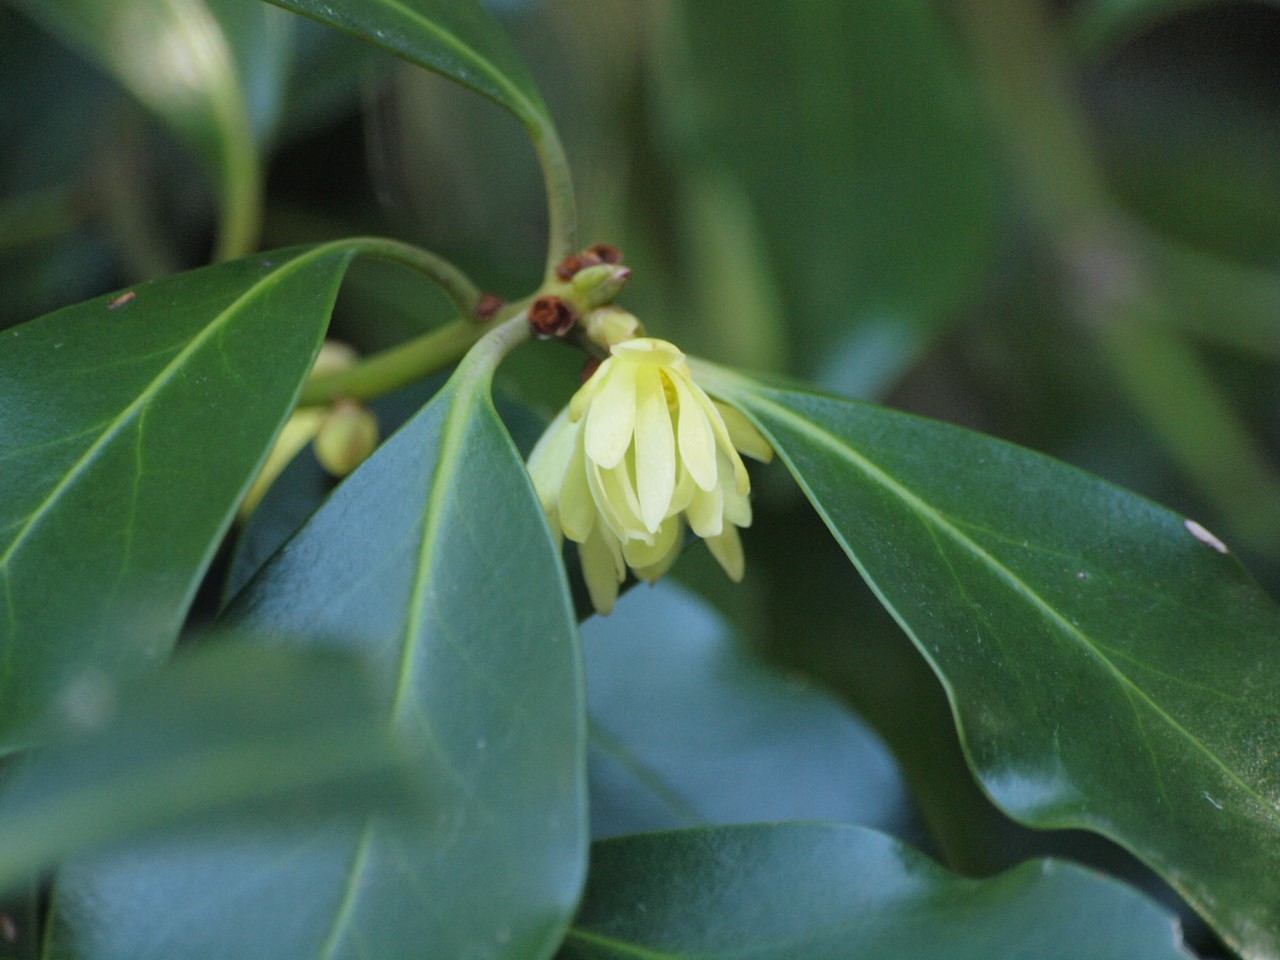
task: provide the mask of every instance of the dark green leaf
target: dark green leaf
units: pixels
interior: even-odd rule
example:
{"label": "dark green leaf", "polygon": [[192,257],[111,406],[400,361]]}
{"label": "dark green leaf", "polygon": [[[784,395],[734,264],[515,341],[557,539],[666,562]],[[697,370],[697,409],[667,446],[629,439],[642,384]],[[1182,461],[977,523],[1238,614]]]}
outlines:
{"label": "dark green leaf", "polygon": [[842,546],[934,667],[947,688],[970,761],[996,804],[1033,826],[1088,828],[1114,839],[1152,866],[1247,957],[1280,956],[1280,769],[1268,761],[1280,745],[1280,612],[1210,533],[1157,505],[1048,458],[967,431],[848,401],[755,385],[732,375],[707,371],[720,393],[744,408],[771,440]]}
{"label": "dark green leaf", "polygon": [[271,0],[271,2],[358,36],[412,62],[442,74],[486,96],[508,110],[529,127],[549,125],[548,115],[529,72],[497,23],[476,0]]}
{"label": "dark green leaf", "polygon": [[773,820],[838,820],[888,828],[900,826],[906,793],[891,757],[875,735],[826,696],[797,677],[784,678],[749,655],[714,611],[665,580],[651,589],[631,590],[609,618],[592,618],[582,627],[592,734],[592,818],[594,835],[605,836],[705,823],[734,823]]}
{"label": "dark green leaf", "polygon": [[[572,914],[583,878],[586,847],[583,706],[575,628],[561,567],[524,468],[495,414],[474,361],[468,361],[438,396],[352,475],[244,591],[229,615],[251,628],[365,652],[385,679],[387,719],[428,750],[440,774],[433,796],[434,819],[409,830],[379,822],[348,830],[313,831],[287,841],[154,848],[63,879],[57,906],[71,957],[148,958],[434,957],[538,958],[554,951]],[[154,928],[155,916],[190,916],[186,923]]]}
{"label": "dark green leaf", "polygon": [[787,824],[687,831],[608,841],[593,846],[590,878],[584,904],[560,954],[561,960],[621,960],[625,958],[725,960],[750,956],[759,960],[972,960],[1081,960],[1189,960],[1178,941],[1174,919],[1124,885],[1069,864],[1050,860],[1033,861],[991,879],[976,881],[951,875],[909,847],[867,829],[829,825]]}
{"label": "dark green leaf", "polygon": [[690,134],[687,151],[711,146],[718,162],[742,179],[776,261],[774,269],[796,344],[798,367],[845,391],[850,384],[868,385],[864,356],[872,348],[898,369],[927,342],[930,333],[975,291],[990,258],[995,219],[992,168],[974,93],[936,4],[918,0],[864,3],[824,0],[790,4],[745,4],[732,0],[700,0],[687,6],[695,98],[681,85],[673,110],[706,98],[702,114],[680,117]]}
{"label": "dark green leaf", "polygon": [[102,297],[4,331],[0,362],[0,445],[5,463],[0,479],[0,581],[6,606],[0,622],[0,703],[0,746],[22,741],[21,726],[86,672],[128,673],[167,653],[202,572],[251,477],[288,412],[320,342],[341,276],[359,244],[338,243],[224,264],[143,285],[119,297]]}
{"label": "dark green leaf", "polygon": [[[115,76],[130,93],[172,127],[203,158],[220,188],[224,216],[218,251],[225,255],[238,255],[252,249],[257,234],[261,181],[250,118],[235,58],[223,28],[203,0],[115,0],[109,4],[93,0],[13,0],[20,9]],[[251,11],[244,16],[257,18],[259,31],[266,29],[263,11]]]}
{"label": "dark green leaf", "polygon": [[348,808],[357,814],[390,801],[399,806],[416,794],[409,751],[388,727],[370,678],[358,659],[335,654],[297,653],[221,643],[197,654],[182,657],[132,690],[121,690],[104,677],[84,680],[66,699],[61,738],[24,758],[5,780],[0,796],[0,890],[5,891],[65,856],[156,829],[180,826],[214,815],[311,814]]}

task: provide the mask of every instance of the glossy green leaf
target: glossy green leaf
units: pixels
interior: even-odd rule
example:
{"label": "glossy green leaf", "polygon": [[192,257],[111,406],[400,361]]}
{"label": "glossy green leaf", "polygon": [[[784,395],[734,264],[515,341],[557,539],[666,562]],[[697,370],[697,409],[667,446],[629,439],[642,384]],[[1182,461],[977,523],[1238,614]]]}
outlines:
{"label": "glossy green leaf", "polygon": [[511,112],[528,127],[541,127],[551,124],[530,73],[496,21],[477,0],[269,0],[275,4],[356,35],[410,61],[448,77],[480,93]]}
{"label": "glossy green leaf", "polygon": [[0,585],[5,603],[0,620],[0,746],[12,746],[24,738],[21,727],[87,671],[114,675],[135,671],[167,653],[206,565],[243,492],[293,402],[323,334],[341,276],[360,245],[354,241],[283,252],[198,270],[76,305],[0,333],[0,444],[5,468],[0,473]]}
{"label": "glossy green leaf", "polygon": [[751,384],[729,373],[707,371],[716,390],[745,409],[768,436],[849,556],[932,665],[946,686],[969,759],[995,803],[1032,826],[1088,828],[1114,839],[1154,868],[1247,957],[1280,957],[1280,769],[1268,760],[1280,745],[1280,611],[1212,534],[1157,505],[1053,460],[968,431],[830,397]]}
{"label": "glossy green leaf", "polygon": [[[583,879],[586,852],[584,707],[574,622],[561,567],[524,469],[487,396],[487,384],[474,359],[465,364],[438,396],[352,475],[242,593],[228,616],[246,626],[327,646],[356,649],[373,659],[385,682],[385,714],[411,741],[424,745],[438,773],[431,820],[406,829],[378,821],[353,829],[315,830],[288,840],[154,847],[63,878],[57,904],[65,957],[186,958],[490,957],[529,960],[552,953],[572,915]],[[153,928],[155,916],[190,916],[188,923]]]}
{"label": "glossy green leaf", "polygon": [[769,669],[748,652],[713,610],[672,583],[661,581],[652,588],[628,592],[608,618],[594,617],[582,626],[591,731],[591,811],[594,837],[600,837],[708,823],[720,824],[784,820],[827,820],[895,828],[901,825],[906,792],[891,756],[877,737],[821,690]]}
{"label": "glossy green leaf", "polygon": [[[13,0],[20,9],[115,76],[130,93],[161,118],[202,157],[220,188],[223,213],[217,253],[223,256],[240,255],[253,248],[258,230],[261,178],[248,107],[232,48],[220,23],[203,0],[114,0],[110,4],[92,0]],[[266,29],[262,12],[255,11],[261,29]]]}
{"label": "glossy green leaf", "polygon": [[376,808],[423,800],[410,750],[385,722],[373,682],[357,658],[332,654],[304,653],[220,643],[194,655],[181,657],[131,690],[102,679],[83,681],[67,699],[58,739],[22,759],[0,789],[0,891],[6,891],[64,857],[162,828],[186,827],[211,816],[299,816],[350,809],[353,816]]}
{"label": "glossy green leaf", "polygon": [[814,824],[785,824],[685,831],[601,842],[592,847],[591,874],[583,907],[560,954],[560,960],[658,960],[727,960],[749,956],[761,960],[975,960],[1080,960],[1190,960],[1178,941],[1176,921],[1144,897],[1119,883],[1073,865],[1051,860],[1032,861],[986,881],[952,875],[896,839],[861,828]]}

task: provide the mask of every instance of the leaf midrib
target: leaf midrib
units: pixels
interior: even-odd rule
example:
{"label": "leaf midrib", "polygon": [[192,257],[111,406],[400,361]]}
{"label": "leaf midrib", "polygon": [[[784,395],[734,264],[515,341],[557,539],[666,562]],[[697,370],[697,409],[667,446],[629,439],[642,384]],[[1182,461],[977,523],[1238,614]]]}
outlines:
{"label": "leaf midrib", "polygon": [[301,255],[256,281],[218,314],[154,377],[132,402],[118,414],[103,424],[104,431],[85,451],[28,517],[0,559],[0,570],[6,570],[17,551],[65,492],[94,461],[105,446],[127,427],[137,415],[153,401],[155,397],[205,344],[233,318],[246,301],[253,299],[266,287],[279,282],[296,269],[348,244],[337,242],[318,247]]}
{"label": "leaf midrib", "polygon": [[[753,389],[739,393],[744,406],[755,404],[767,407],[777,416],[845,459],[869,478],[897,496],[925,522],[930,523],[989,567],[994,574],[1038,609],[1068,635],[1076,638],[1090,654],[1108,670],[1125,689],[1135,696],[1155,715],[1206,757],[1248,795],[1264,807],[1273,819],[1280,819],[1280,812],[1220,756],[1170,714],[1110,659],[1087,634],[1065,617],[1029,585],[980,545],[964,534],[941,513],[872,461],[858,453],[839,437],[765,395],[762,391]],[[793,469],[797,480],[811,497],[825,519],[829,518],[803,477]],[[855,553],[842,534],[831,524],[833,532],[852,559]],[[886,597],[885,602],[908,634],[915,638],[915,631],[901,619]],[[783,457],[790,462],[790,458],[771,436]],[[767,434],[771,433],[764,424],[756,423]],[[874,583],[874,579],[864,571],[868,581]]]}

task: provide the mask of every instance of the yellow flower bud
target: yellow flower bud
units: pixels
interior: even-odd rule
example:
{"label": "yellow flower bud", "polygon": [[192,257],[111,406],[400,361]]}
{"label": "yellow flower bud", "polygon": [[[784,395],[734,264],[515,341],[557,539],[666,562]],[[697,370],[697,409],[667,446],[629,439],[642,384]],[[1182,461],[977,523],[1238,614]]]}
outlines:
{"label": "yellow flower bud", "polygon": [[744,416],[711,400],[693,380],[683,353],[668,341],[642,337],[613,344],[611,354],[552,423],[530,456],[529,469],[537,494],[556,532],[577,543],[592,603],[602,615],[612,608],[628,567],[640,578],[653,582],[670,568],[681,550],[686,525],[704,539],[726,573],[736,581],[742,578],[745,564],[737,529],[750,525],[749,479],[739,452],[767,461],[773,450]]}
{"label": "yellow flower bud", "polygon": [[379,437],[379,427],[376,419],[370,411],[356,403],[346,400],[339,400],[329,411],[314,438],[313,447],[317,459],[326,472],[335,477],[343,477],[350,473],[375,450]]}
{"label": "yellow flower bud", "polygon": [[608,349],[619,343],[644,335],[644,330],[639,320],[632,314],[618,307],[610,305],[593,310],[585,315],[580,322],[582,328],[588,339],[597,345]]}

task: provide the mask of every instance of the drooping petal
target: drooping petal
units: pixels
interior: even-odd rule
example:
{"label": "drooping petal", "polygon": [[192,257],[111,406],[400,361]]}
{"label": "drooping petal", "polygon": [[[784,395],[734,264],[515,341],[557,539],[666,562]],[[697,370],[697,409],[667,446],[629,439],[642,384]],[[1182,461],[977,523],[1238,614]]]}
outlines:
{"label": "drooping petal", "polygon": [[712,426],[693,391],[698,388],[682,376],[674,375],[669,378],[676,391],[679,405],[678,440],[682,462],[688,469],[695,483],[703,490],[710,490],[715,486],[716,480],[715,438]]}
{"label": "drooping petal", "polygon": [[653,544],[647,544],[637,540],[630,541],[622,545],[622,551],[627,564],[635,570],[652,567],[663,562],[674,549],[678,554],[683,526],[678,518],[673,517],[664,522],[656,533]]}
{"label": "drooping petal", "polygon": [[601,378],[601,384],[586,414],[586,453],[588,458],[604,469],[612,469],[621,461],[632,441],[635,429],[636,401],[636,368],[634,364],[613,363],[607,371],[602,366],[591,379]]}
{"label": "drooping petal", "polygon": [[709,422],[716,437],[718,449],[727,455],[731,464],[737,490],[744,495],[749,492],[750,484],[746,469],[733,445],[727,428],[716,406],[701,388],[695,386],[694,394]]}
{"label": "drooping petal", "polygon": [[653,536],[644,525],[639,516],[639,504],[626,463],[612,470],[603,470],[587,460],[589,482],[593,499],[601,516],[619,540],[640,539],[650,542]]}
{"label": "drooping petal", "polygon": [[650,533],[656,533],[668,513],[676,482],[676,455],[675,438],[660,369],[653,367],[644,367],[638,371],[636,382],[635,443],[635,475],[641,518]]}
{"label": "drooping petal", "polygon": [[553,419],[535,445],[527,460],[527,467],[533,487],[545,512],[552,512],[560,499],[560,490],[579,432],[576,425],[569,423],[567,407]]}
{"label": "drooping petal", "polygon": [[577,543],[584,543],[594,526],[598,510],[590,489],[588,465],[585,458],[583,432],[580,422],[573,433],[574,443],[560,489],[558,503],[559,520],[566,536]]}
{"label": "drooping petal", "polygon": [[676,535],[672,538],[667,551],[652,564],[632,567],[637,578],[652,584],[669,570],[679,556],[683,543],[683,526],[674,517],[670,522],[676,529]]}
{"label": "drooping petal", "polygon": [[593,606],[601,615],[607,615],[612,609],[617,599],[620,580],[612,551],[605,532],[597,525],[591,536],[579,545],[579,556],[583,574]]}
{"label": "drooping petal", "polygon": [[742,580],[745,572],[745,560],[737,528],[731,525],[726,525],[721,535],[717,537],[706,538],[707,545],[714,557],[731,580],[738,583]]}
{"label": "drooping petal", "polygon": [[772,462],[774,451],[766,439],[749,419],[737,409],[721,402],[713,400],[713,404],[720,414],[725,425],[733,447],[741,454],[764,463]]}
{"label": "drooping petal", "polygon": [[722,533],[724,516],[724,494],[722,486],[718,485],[710,491],[698,490],[691,500],[685,514],[694,533],[703,538],[718,536]]}

